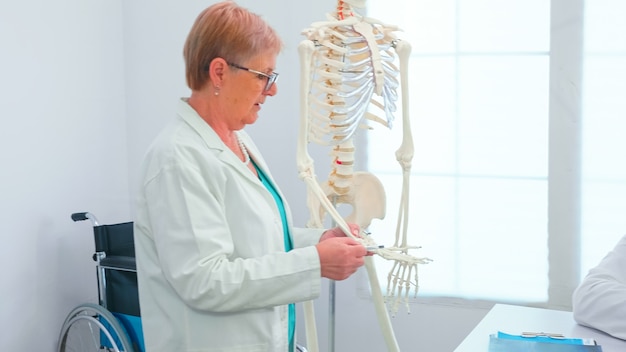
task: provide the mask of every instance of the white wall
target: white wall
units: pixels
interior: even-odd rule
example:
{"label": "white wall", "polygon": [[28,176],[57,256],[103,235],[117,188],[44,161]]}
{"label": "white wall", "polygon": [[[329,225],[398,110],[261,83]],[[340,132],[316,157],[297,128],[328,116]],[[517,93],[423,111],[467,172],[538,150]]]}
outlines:
{"label": "white wall", "polygon": [[71,222],[70,213],[78,211],[91,211],[105,221],[120,221],[129,218],[126,123],[122,39],[122,14],[121,1],[81,1],[16,0],[0,2],[0,110],[2,125],[0,133],[0,234],[2,241],[0,248],[0,266],[2,270],[0,285],[0,351],[54,351],[59,327],[69,309],[80,301],[95,300],[95,279],[92,259],[93,243],[90,224]]}
{"label": "white wall", "polygon": [[[78,303],[96,300],[95,275],[90,257],[93,250],[90,223],[72,223],[68,215],[76,211],[91,211],[104,223],[132,220],[138,165],[147,146],[157,132],[173,115],[177,98],[189,94],[184,82],[182,47],[186,34],[199,11],[215,1],[81,0],[14,0],[0,2],[0,111],[3,125],[0,132],[0,235],[4,241],[0,249],[0,263],[4,269],[0,283],[0,325],[2,329],[0,351],[55,351],[58,330],[69,309]],[[240,0],[240,4],[262,15],[274,26],[285,41],[285,50],[278,60],[279,93],[265,104],[258,122],[247,129],[261,148],[293,209],[296,223],[302,225],[307,217],[304,201],[304,184],[296,177],[295,148],[298,124],[298,91],[299,67],[296,47],[301,39],[300,31],[333,9],[335,1]],[[483,316],[486,309],[414,304],[410,316],[401,310],[393,322],[398,340],[404,350],[451,351]],[[372,306],[366,296],[358,294],[365,283],[361,276],[337,284],[337,351],[384,351]],[[318,325],[322,350],[326,349],[327,293],[325,288],[317,303]],[[327,163],[325,154],[314,154],[319,175],[324,175]]]}

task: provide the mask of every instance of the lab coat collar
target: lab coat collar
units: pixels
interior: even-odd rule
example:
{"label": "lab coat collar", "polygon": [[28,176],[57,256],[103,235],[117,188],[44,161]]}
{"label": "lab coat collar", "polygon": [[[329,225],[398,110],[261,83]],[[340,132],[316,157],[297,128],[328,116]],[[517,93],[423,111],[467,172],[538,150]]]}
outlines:
{"label": "lab coat collar", "polygon": [[[205,142],[208,148],[219,151],[217,155],[223,162],[231,166],[239,172],[245,177],[251,181],[261,186],[260,181],[248,168],[224,143],[217,134],[188,103],[188,98],[181,98],[179,104],[177,113],[179,117],[194,129],[201,137]],[[260,153],[251,139],[245,131],[242,130],[237,132],[245,145],[252,160],[254,160],[258,167],[262,169],[265,174],[270,175],[265,162],[260,156]]]}

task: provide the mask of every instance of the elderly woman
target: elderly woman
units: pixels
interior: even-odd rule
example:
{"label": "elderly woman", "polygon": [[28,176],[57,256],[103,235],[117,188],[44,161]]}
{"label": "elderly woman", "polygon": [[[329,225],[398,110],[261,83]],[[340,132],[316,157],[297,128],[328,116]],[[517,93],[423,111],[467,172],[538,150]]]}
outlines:
{"label": "elderly woman", "polygon": [[[135,227],[135,240],[142,321],[147,352],[220,351],[295,351],[295,303],[316,298],[320,294],[321,277],[337,280],[344,280],[363,265],[368,250],[336,228],[328,230],[295,228],[292,223],[290,210],[258,149],[243,129],[246,125],[255,123],[264,100],[277,94],[275,63],[282,44],[275,31],[258,16],[228,0],[211,6],[199,15],[189,33],[184,48],[187,82],[191,90],[191,96],[180,100],[176,118],[160,134],[149,148],[143,164]],[[357,225],[350,225],[355,234],[359,231]]]}

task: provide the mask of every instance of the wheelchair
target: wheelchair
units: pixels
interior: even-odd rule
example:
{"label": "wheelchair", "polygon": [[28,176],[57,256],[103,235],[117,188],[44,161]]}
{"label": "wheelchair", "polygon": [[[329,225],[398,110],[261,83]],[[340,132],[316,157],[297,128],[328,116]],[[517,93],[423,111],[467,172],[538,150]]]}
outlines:
{"label": "wheelchair", "polygon": [[[145,347],[141,323],[136,268],[133,232],[133,222],[115,224],[101,225],[93,214],[85,212],[71,214],[72,221],[91,220],[93,227],[95,247],[95,252],[92,257],[96,264],[99,304],[87,303],[80,304],[69,313],[62,326],[58,343],[58,352],[145,352]],[[297,345],[296,352],[308,352],[304,346]]]}
{"label": "wheelchair", "polygon": [[137,280],[132,222],[106,225],[101,225],[93,214],[86,212],[71,214],[72,221],[92,220],[95,245],[95,252],[93,256],[96,266],[99,304],[87,303],[80,304],[69,313],[62,326],[58,343],[58,352],[86,352],[95,351],[118,352],[145,352],[145,348],[141,324]]}

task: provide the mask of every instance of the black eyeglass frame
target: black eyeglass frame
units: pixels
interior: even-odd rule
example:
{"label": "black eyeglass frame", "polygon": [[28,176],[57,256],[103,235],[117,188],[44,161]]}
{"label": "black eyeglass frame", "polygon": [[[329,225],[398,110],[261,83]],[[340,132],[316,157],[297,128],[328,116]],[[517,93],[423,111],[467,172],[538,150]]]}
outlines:
{"label": "black eyeglass frame", "polygon": [[267,82],[263,92],[265,92],[269,91],[274,83],[276,83],[277,80],[279,75],[277,72],[273,72],[269,74],[255,70],[242,66],[233,63],[227,62],[229,66],[235,67],[235,68],[247,71],[267,78]]}

